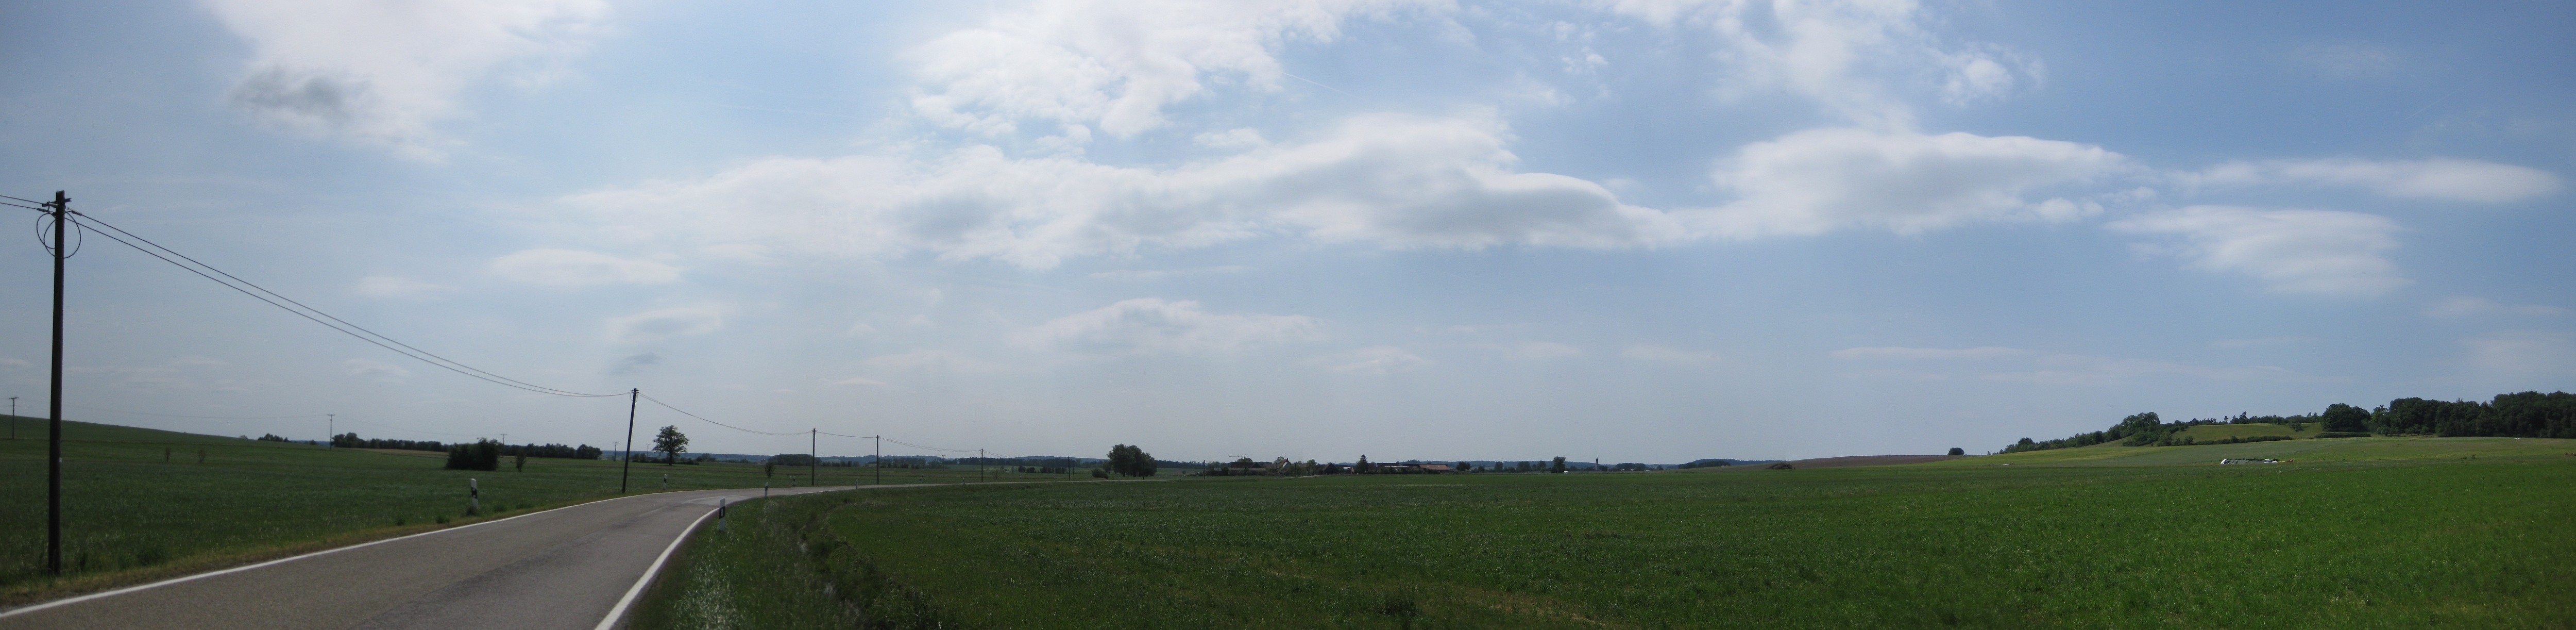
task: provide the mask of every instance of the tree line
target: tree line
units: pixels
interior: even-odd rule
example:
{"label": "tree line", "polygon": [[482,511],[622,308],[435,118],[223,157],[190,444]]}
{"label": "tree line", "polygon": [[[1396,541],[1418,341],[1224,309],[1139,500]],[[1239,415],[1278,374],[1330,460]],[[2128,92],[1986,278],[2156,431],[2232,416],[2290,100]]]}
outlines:
{"label": "tree line", "polygon": [[2002,449],[2011,452],[2073,448],[2115,441],[2127,446],[2196,444],[2188,438],[2178,442],[2173,434],[2192,425],[2269,423],[2287,425],[2298,431],[2311,422],[2331,434],[2423,435],[2450,437],[2509,437],[2576,438],[2576,396],[2565,392],[2526,392],[2497,395],[2490,402],[2429,400],[2421,398],[2401,398],[2371,409],[2336,402],[2319,413],[2288,416],[2237,416],[2164,423],[2154,411],[2130,415],[2105,430],[2081,433],[2065,438],[2037,441],[2026,437]]}

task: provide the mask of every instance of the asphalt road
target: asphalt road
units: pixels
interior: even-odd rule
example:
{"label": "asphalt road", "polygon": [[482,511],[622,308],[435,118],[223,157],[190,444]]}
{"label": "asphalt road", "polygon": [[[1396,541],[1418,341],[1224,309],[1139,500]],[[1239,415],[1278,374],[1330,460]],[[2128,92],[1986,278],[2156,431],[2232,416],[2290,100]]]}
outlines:
{"label": "asphalt road", "polygon": [[[544,628],[595,629],[688,527],[713,510],[720,497],[732,503],[761,496],[761,489],[670,492],[623,497],[319,553],[70,600],[0,612],[0,628],[113,629],[180,628],[199,629],[248,628]],[[772,494],[797,494],[844,489],[848,486],[774,489]]]}

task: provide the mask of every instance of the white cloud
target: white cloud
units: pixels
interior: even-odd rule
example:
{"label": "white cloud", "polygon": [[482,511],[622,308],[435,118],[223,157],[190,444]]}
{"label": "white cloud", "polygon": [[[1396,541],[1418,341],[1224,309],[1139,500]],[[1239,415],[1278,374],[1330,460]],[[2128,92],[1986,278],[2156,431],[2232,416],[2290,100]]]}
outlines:
{"label": "white cloud", "polygon": [[2136,234],[2173,235],[2183,240],[2177,245],[2141,247],[2144,252],[2174,254],[2199,269],[2246,274],[2260,279],[2274,292],[2362,296],[2378,295],[2408,283],[2382,254],[2398,246],[2393,234],[2400,229],[2392,220],[2370,214],[2315,210],[2267,210],[2219,206],[2196,206],[2130,217],[2110,224],[2109,229]]}
{"label": "white cloud", "polygon": [[1428,360],[1392,346],[1374,346],[1332,355],[1310,358],[1304,363],[1338,373],[1376,375],[1413,370],[1432,364]]}
{"label": "white cloud", "polygon": [[2481,298],[2469,297],[2454,297],[2438,303],[2426,311],[2427,316],[2439,318],[2457,318],[2497,315],[2547,316],[2567,315],[2570,309],[2544,305],[2505,305]]}
{"label": "white cloud", "polygon": [[1195,135],[1193,141],[1202,146],[1223,149],[1247,149],[1265,146],[1270,143],[1258,130],[1249,128],[1237,128],[1219,132],[1208,132]]}
{"label": "white cloud", "polygon": [[1985,359],[2028,356],[2032,351],[2006,347],[1982,346],[1967,348],[1862,347],[1848,348],[1831,352],[1832,357],[1843,359],[1899,359],[1922,360],[1971,359]]}
{"label": "white cloud", "polygon": [[1626,347],[1622,352],[1622,357],[1634,360],[1692,365],[1709,365],[1721,360],[1715,353],[1685,350],[1649,344],[1637,344]]}
{"label": "white cloud", "polygon": [[1738,193],[1739,200],[1693,219],[1709,233],[1740,238],[1777,234],[1810,235],[1848,227],[1884,228],[1908,234],[1974,221],[2021,220],[2067,221],[2099,212],[2098,203],[2058,199],[2033,202],[2023,199],[2026,191],[2049,186],[2083,182],[2127,168],[2123,156],[2094,146],[2024,137],[1989,137],[1960,133],[1933,135],[1839,128],[1810,130],[1746,146],[1713,173],[1717,183]]}
{"label": "white cloud", "polygon": [[576,287],[609,284],[663,284],[679,280],[679,268],[664,263],[626,259],[588,251],[556,249],[530,249],[495,258],[489,265],[490,270],[505,279],[524,283],[564,287]]}
{"label": "white cloud", "polygon": [[2184,186],[2201,187],[2300,184],[2361,188],[2383,196],[2505,204],[2552,194],[2562,189],[2562,182],[2555,174],[2527,167],[2463,159],[2438,158],[2414,161],[2382,161],[2349,159],[2282,160],[2230,162],[2175,177]]}
{"label": "white cloud", "polygon": [[1167,301],[1157,298],[1137,298],[1052,320],[1026,331],[1020,340],[1031,346],[1099,356],[1162,354],[1204,354],[1233,352],[1272,345],[1321,339],[1320,323],[1307,316],[1208,313],[1195,301]]}
{"label": "white cloud", "polygon": [[203,0],[216,19],[252,45],[253,59],[246,75],[233,86],[230,100],[267,120],[296,130],[384,146],[416,157],[435,157],[439,143],[431,124],[456,112],[456,94],[473,82],[513,61],[559,59],[579,50],[609,13],[606,0],[455,0],[415,2],[384,0],[313,3],[276,0]]}
{"label": "white cloud", "polygon": [[[992,146],[971,146],[926,162],[887,156],[760,160],[701,181],[665,183],[579,195],[566,201],[641,241],[761,242],[776,251],[829,256],[893,256],[926,251],[948,260],[993,259],[1031,268],[1051,268],[1070,255],[1131,254],[1147,248],[1191,248],[1282,232],[1335,242],[1367,242],[1390,248],[1478,248],[1503,245],[1634,247],[1672,242],[1685,236],[1672,215],[1619,202],[1611,192],[1589,181],[1559,175],[1511,171],[1518,158],[1505,149],[1507,131],[1489,113],[1450,118],[1368,114],[1347,119],[1321,138],[1163,170],[1109,166],[1060,157],[1011,159]],[[667,252],[691,250],[682,242],[649,243]]]}
{"label": "white cloud", "polygon": [[1387,17],[1404,10],[1445,11],[1450,5],[1444,0],[1257,0],[1238,2],[1194,2],[1183,0],[1041,0],[1019,10],[994,14],[984,27],[948,33],[910,52],[921,87],[913,96],[913,110],[936,123],[991,133],[1011,132],[1021,120],[1048,120],[1072,128],[1092,125],[1124,138],[1163,125],[1162,108],[1204,94],[1210,81],[1238,82],[1255,90],[1278,90],[1284,73],[1274,52],[1289,41],[1328,42],[1338,37],[1342,22],[1353,17]]}
{"label": "white cloud", "polygon": [[410,375],[409,371],[401,367],[388,363],[363,359],[351,359],[343,362],[343,368],[353,375],[384,382],[397,382]]}
{"label": "white cloud", "polygon": [[434,297],[455,290],[451,286],[389,276],[370,276],[360,280],[355,291],[361,295],[372,297],[412,299],[424,299]]}
{"label": "white cloud", "polygon": [[609,339],[622,343],[637,344],[657,342],[677,337],[708,334],[723,329],[723,317],[730,309],[721,305],[709,304],[661,309],[609,319],[606,326]]}
{"label": "white cloud", "polygon": [[1882,129],[1910,129],[1913,117],[1896,88],[1917,83],[1955,105],[1997,98],[2038,82],[2044,70],[2038,61],[1995,44],[1981,42],[1950,48],[1929,30],[1919,3],[1909,0],[1828,0],[1793,2],[1756,2],[1741,0],[1607,0],[1600,3],[1612,11],[1662,25],[1683,24],[1707,28],[1720,38],[1719,57],[1732,71],[1720,86],[1728,94],[1782,91],[1810,98],[1857,124]]}

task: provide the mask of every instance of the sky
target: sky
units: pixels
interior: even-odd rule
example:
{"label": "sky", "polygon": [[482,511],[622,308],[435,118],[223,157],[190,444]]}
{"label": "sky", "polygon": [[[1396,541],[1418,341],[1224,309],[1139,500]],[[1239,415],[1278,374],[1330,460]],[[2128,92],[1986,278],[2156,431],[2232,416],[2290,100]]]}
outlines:
{"label": "sky", "polygon": [[[568,392],[642,392],[703,419],[789,436],[734,431],[644,401],[638,431],[676,424],[702,453],[804,453],[808,429],[1005,456],[1101,453],[1126,442],[1166,459],[1549,459],[1651,462],[1983,451],[2100,428],[2144,410],[2174,419],[2567,389],[2576,383],[2576,193],[2576,6],[2563,2],[2147,3],[1645,0],[1486,2],[1430,0],[819,2],[103,0],[0,5],[0,195],[49,198],[361,326],[482,370]],[[628,400],[545,395],[497,386],[375,348],[93,235],[68,265],[67,417],[212,434],[545,442],[607,446],[624,438]],[[23,231],[0,251],[0,389],[39,416],[46,396],[50,255]],[[824,455],[867,455],[871,441],[820,436]],[[955,454],[890,444],[888,455]]]}

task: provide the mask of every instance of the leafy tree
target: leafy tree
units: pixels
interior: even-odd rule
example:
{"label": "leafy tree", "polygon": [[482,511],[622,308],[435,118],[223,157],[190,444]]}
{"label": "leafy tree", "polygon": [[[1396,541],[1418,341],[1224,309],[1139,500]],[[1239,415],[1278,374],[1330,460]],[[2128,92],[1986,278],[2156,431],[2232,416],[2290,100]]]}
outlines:
{"label": "leafy tree", "polygon": [[1358,459],[1354,466],[1355,472],[1362,474],[1371,473],[1372,465],[1363,453]]}
{"label": "leafy tree", "polygon": [[1155,460],[1138,446],[1117,444],[1109,451],[1106,464],[1109,471],[1123,476],[1153,476],[1157,473]]}
{"label": "leafy tree", "polygon": [[1548,469],[1550,473],[1561,473],[1566,472],[1566,457],[1559,456],[1554,458]]}
{"label": "leafy tree", "polygon": [[1947,454],[1951,456],[1964,456],[1965,452],[1963,448],[1957,447],[1953,447],[1949,449]]}
{"label": "leafy tree", "polygon": [[689,439],[673,425],[667,425],[662,428],[654,439],[653,451],[664,453],[666,466],[674,463],[678,454],[687,450]]}
{"label": "leafy tree", "polygon": [[2321,416],[2323,430],[2338,432],[2365,432],[2369,430],[2370,411],[2345,404],[2337,403],[2328,406]]}

